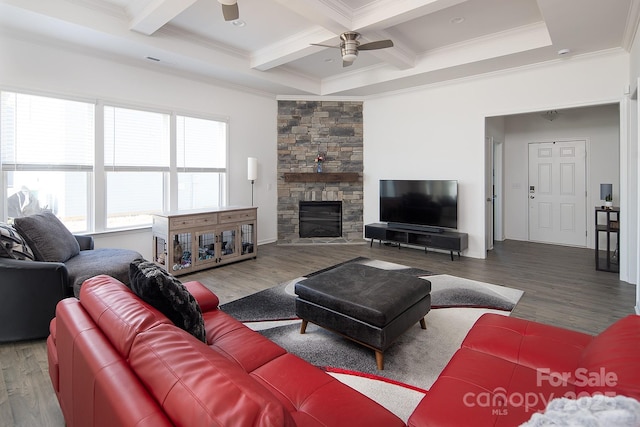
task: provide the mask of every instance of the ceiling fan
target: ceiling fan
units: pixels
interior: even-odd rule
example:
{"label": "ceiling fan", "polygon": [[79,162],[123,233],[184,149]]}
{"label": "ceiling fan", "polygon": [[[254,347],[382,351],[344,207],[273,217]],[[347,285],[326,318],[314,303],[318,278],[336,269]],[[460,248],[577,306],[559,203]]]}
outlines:
{"label": "ceiling fan", "polygon": [[351,66],[357,57],[360,50],[374,50],[387,48],[395,46],[391,40],[382,40],[361,44],[358,40],[360,34],[356,32],[345,32],[340,35],[341,42],[339,46],[332,46],[320,44],[313,44],[311,45],[335,48],[340,48],[343,62],[343,67]]}
{"label": "ceiling fan", "polygon": [[234,21],[239,19],[239,9],[237,4],[237,0],[217,0],[222,6],[222,10],[225,21]]}

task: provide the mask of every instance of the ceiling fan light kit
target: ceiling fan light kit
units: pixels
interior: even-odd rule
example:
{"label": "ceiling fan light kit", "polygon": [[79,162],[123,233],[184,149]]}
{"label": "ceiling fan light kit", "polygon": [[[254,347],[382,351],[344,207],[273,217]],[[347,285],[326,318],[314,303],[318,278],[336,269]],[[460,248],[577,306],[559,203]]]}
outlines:
{"label": "ceiling fan light kit", "polygon": [[237,0],[217,0],[222,5],[222,9],[223,15],[225,21],[234,21],[239,19],[239,9],[237,4]]}

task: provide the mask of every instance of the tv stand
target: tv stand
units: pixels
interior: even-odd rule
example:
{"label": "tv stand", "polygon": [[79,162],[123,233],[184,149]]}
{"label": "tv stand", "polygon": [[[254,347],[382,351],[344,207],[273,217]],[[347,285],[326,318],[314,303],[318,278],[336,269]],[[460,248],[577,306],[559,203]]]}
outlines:
{"label": "tv stand", "polygon": [[384,241],[397,243],[399,250],[402,245],[423,246],[426,254],[428,248],[441,249],[450,251],[451,260],[454,260],[453,254],[455,250],[460,258],[461,251],[467,249],[468,245],[468,234],[439,229],[432,231],[425,228],[415,229],[409,229],[392,224],[374,223],[365,225],[365,238],[371,238],[370,246],[372,246],[374,240],[378,240],[379,244]]}
{"label": "tv stand", "polygon": [[388,222],[387,227],[400,230],[415,231],[420,232],[441,233],[445,231],[443,228],[423,225],[414,225],[402,223],[398,223]]}

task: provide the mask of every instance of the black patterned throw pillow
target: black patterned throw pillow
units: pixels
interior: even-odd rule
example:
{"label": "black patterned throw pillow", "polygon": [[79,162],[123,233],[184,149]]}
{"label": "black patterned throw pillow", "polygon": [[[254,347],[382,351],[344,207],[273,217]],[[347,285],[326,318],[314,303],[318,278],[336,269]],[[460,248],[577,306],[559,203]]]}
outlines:
{"label": "black patterned throw pillow", "polygon": [[130,288],[143,300],[157,309],[170,319],[175,325],[188,332],[200,340],[206,343],[206,335],[201,308],[193,296],[180,281],[167,273],[161,268],[152,262],[145,260],[136,260],[129,265]]}
{"label": "black patterned throw pillow", "polygon": [[4,223],[0,223],[0,257],[24,260],[34,260],[34,254],[20,234],[10,225]]}

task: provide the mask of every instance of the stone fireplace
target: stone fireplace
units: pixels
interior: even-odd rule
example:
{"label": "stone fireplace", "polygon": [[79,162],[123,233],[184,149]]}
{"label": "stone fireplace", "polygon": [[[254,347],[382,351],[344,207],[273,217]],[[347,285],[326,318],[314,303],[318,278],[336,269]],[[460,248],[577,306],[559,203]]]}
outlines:
{"label": "stone fireplace", "polygon": [[[363,163],[362,102],[338,101],[278,101],[278,203],[277,210],[278,244],[363,241],[363,190],[362,177]],[[300,237],[307,235],[306,230],[300,226],[300,202],[341,202],[341,228],[339,236]],[[325,156],[322,172],[318,173],[316,159],[320,152]]]}

